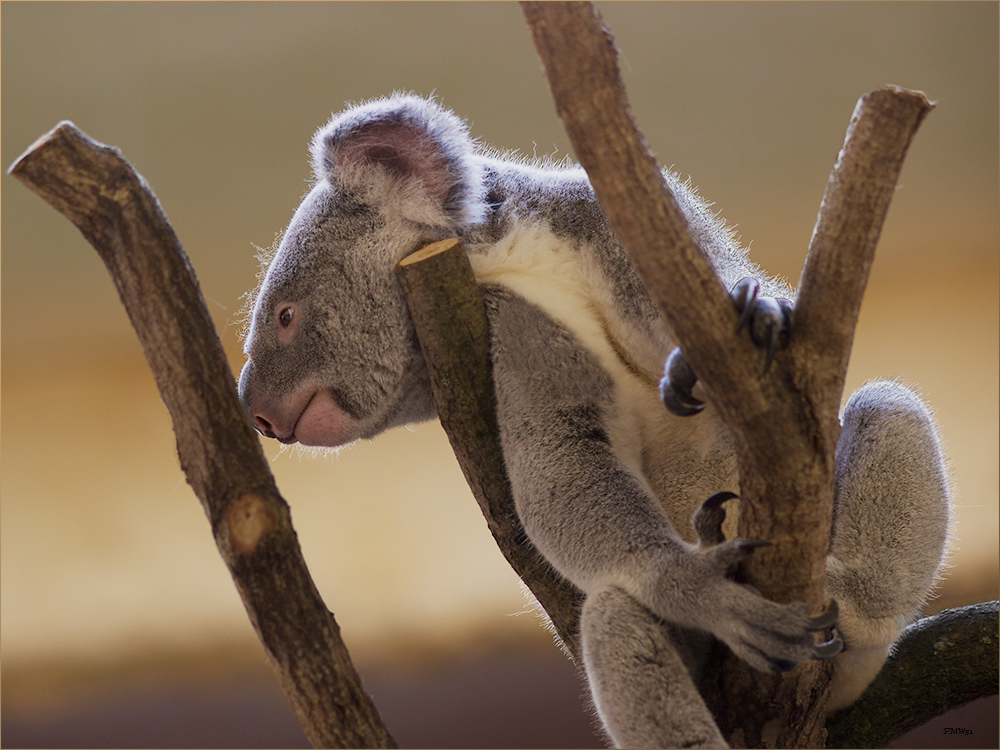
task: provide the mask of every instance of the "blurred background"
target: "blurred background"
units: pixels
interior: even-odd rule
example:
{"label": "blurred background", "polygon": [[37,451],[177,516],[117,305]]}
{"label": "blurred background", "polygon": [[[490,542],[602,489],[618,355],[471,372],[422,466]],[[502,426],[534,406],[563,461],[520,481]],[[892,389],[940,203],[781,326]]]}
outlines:
{"label": "blurred background", "polygon": [[[757,263],[796,281],[826,181],[858,96],[887,83],[923,90],[937,103],[912,144],[879,246],[855,342],[848,389],[876,376],[899,376],[917,385],[936,410],[954,474],[958,543],[935,609],[998,597],[998,9],[995,3],[620,3],[598,4],[617,41],[635,116],[660,162],[692,180],[739,231]],[[98,256],[67,221],[8,175],[2,178],[2,486],[1,561],[3,746],[297,746],[306,742],[271,676],[198,503],[178,467],[170,423],[127,319]],[[96,139],[117,146],[154,188],[193,263],[235,371],[242,363],[238,333],[242,295],[256,284],[256,247],[269,247],[308,188],[307,144],[314,130],[346,104],[402,89],[435,95],[470,121],[474,135],[498,148],[559,157],[571,153],[519,7],[512,3],[38,3],[2,3],[2,158],[5,169],[38,137],[66,118]],[[311,570],[376,701],[402,746],[599,747],[577,675],[542,626],[493,543],[438,424],[395,431],[324,458],[265,445]],[[996,701],[981,720],[972,709],[926,729],[928,747],[996,747]],[[943,734],[942,727],[968,727],[974,734]]]}

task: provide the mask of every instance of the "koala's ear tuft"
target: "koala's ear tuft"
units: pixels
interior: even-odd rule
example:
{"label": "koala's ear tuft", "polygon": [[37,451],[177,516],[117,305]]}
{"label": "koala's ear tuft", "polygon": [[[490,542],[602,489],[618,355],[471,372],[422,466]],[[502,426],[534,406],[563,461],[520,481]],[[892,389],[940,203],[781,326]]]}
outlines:
{"label": "koala's ear tuft", "polygon": [[312,145],[313,168],[317,177],[357,193],[360,198],[389,212],[395,211],[409,219],[433,226],[451,226],[473,224],[482,220],[485,210],[482,168],[475,154],[475,146],[463,121],[433,101],[410,95],[395,95],[389,98],[354,107],[337,116],[315,134]]}

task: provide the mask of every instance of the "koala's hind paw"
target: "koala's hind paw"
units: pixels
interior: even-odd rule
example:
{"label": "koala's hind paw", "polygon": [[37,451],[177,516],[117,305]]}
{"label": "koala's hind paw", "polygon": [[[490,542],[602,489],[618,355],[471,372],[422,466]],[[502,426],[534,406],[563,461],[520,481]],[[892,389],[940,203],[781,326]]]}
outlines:
{"label": "koala's hind paw", "polygon": [[683,355],[679,347],[673,350],[666,360],[664,377],[660,380],[660,396],[669,411],[678,416],[689,416],[694,415],[702,411],[705,405],[703,401],[693,396],[692,389],[698,380]]}
{"label": "koala's hind paw", "polygon": [[[756,589],[745,583],[738,583],[733,579],[738,563],[746,559],[759,547],[769,546],[770,542],[737,538],[725,540],[721,528],[725,515],[722,505],[728,500],[736,497],[733,493],[721,492],[713,495],[695,512],[693,522],[699,539],[700,553],[711,559],[711,565],[728,580],[730,601],[743,603],[739,608],[742,634],[734,639],[716,631],[710,626],[705,628],[728,643],[743,660],[759,669],[767,671],[789,671],[804,661],[812,659],[830,659],[841,653],[845,645],[835,627],[840,612],[835,600],[829,598],[821,614],[808,616],[805,604],[781,605],[765,599]],[[718,613],[713,618],[713,625],[726,621],[726,615]],[[817,643],[813,634],[827,632],[823,641]]]}
{"label": "koala's hind paw", "polygon": [[732,299],[740,318],[736,333],[747,327],[754,343],[765,351],[765,361],[762,374],[768,371],[776,352],[786,347],[791,333],[793,320],[793,307],[790,301],[782,298],[759,297],[759,284],[754,278],[745,278],[736,284],[732,292]]}
{"label": "koala's hind paw", "polygon": [[[795,628],[788,629],[789,622],[785,620],[780,624],[772,619],[769,627],[765,618],[758,619],[736,644],[729,644],[744,661],[764,671],[789,671],[804,661],[816,659],[831,659],[842,652],[844,645],[840,636],[834,628],[838,615],[838,609],[835,601],[829,600],[825,609],[820,615],[799,620],[801,630],[796,634]],[[804,605],[775,605],[769,602],[768,607],[784,608],[785,613],[803,610]],[[829,631],[829,638],[817,644],[813,633]],[[753,638],[745,638],[752,633]]]}

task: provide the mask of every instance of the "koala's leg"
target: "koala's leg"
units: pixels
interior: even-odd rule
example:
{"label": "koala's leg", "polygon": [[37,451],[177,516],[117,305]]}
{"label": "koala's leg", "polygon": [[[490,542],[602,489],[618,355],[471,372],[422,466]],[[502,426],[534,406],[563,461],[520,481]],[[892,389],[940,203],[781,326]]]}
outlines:
{"label": "koala's leg", "polygon": [[897,381],[877,381],[856,390],[845,407],[842,430],[836,453],[836,496],[831,547],[827,563],[826,592],[840,603],[839,626],[846,648],[835,661],[836,674],[829,707],[832,711],[855,700],[881,668],[889,648],[904,627],[917,618],[939,576],[949,529],[949,484],[945,465],[932,415],[917,395]]}
{"label": "koala's leg", "polygon": [[581,617],[581,638],[584,664],[594,703],[606,730],[617,747],[650,748],[693,747],[727,747],[710,713],[694,685],[679,644],[674,641],[668,628],[622,589],[612,587],[590,595],[586,598]]}

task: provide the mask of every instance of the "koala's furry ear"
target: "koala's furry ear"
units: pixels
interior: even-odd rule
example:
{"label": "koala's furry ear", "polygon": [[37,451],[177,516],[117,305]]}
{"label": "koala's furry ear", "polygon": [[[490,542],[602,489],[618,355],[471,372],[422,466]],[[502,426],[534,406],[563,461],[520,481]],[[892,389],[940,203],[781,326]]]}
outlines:
{"label": "koala's furry ear", "polygon": [[405,218],[432,226],[449,226],[473,224],[482,220],[485,212],[483,176],[480,162],[475,156],[475,145],[464,122],[453,113],[432,101],[412,95],[399,94],[355,107],[335,117],[313,137],[311,151],[315,176],[357,192],[360,198],[389,211],[397,211]]}

